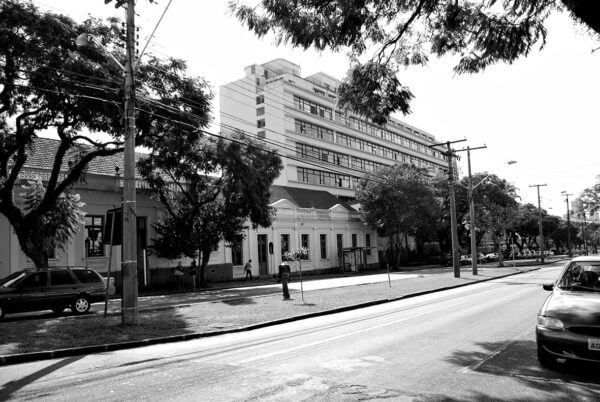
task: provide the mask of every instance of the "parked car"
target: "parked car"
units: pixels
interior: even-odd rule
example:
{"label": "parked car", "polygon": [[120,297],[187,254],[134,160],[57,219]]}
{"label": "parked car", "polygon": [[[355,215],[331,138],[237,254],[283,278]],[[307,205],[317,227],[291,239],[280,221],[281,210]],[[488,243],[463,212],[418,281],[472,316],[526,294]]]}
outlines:
{"label": "parked car", "polygon": [[487,253],[489,254],[485,254],[483,258],[483,262],[493,262],[497,261],[498,257],[497,253]]}
{"label": "parked car", "polygon": [[57,314],[61,313],[69,306],[74,314],[83,314],[88,312],[92,303],[104,301],[106,293],[105,283],[102,278],[96,271],[85,268],[62,268],[26,269],[15,272],[0,281],[0,319],[11,313],[50,310]]}
{"label": "parked car", "polygon": [[543,289],[553,291],[546,300],[538,315],[536,330],[537,349],[538,359],[541,365],[551,368],[557,364],[557,358],[585,362],[600,362],[600,316],[598,306],[600,306],[600,257],[583,256],[572,259],[563,270],[557,281],[552,284],[545,284]]}

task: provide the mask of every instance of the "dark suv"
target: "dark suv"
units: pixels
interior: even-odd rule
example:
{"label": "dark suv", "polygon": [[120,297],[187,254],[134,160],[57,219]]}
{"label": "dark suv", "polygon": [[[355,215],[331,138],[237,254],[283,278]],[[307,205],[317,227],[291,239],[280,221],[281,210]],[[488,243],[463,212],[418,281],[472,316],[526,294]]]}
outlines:
{"label": "dark suv", "polygon": [[74,314],[83,314],[88,312],[92,303],[105,301],[106,289],[103,279],[97,272],[86,268],[46,268],[42,269],[27,269],[15,272],[0,281],[0,320],[6,314],[13,313],[46,310],[51,310],[57,314],[62,313],[66,307],[70,307]]}

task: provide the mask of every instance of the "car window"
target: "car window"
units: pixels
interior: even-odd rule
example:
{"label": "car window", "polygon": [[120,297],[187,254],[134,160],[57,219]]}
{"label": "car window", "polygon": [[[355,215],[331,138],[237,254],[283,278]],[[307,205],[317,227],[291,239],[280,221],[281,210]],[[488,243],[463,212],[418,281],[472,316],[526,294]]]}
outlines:
{"label": "car window", "polygon": [[82,284],[83,283],[98,283],[103,282],[101,277],[94,271],[85,269],[77,269],[72,271]]}
{"label": "car window", "polygon": [[27,274],[24,272],[18,271],[20,272],[15,272],[6,277],[1,280],[0,281],[0,288],[7,288],[22,278]]}
{"label": "car window", "polygon": [[558,284],[558,287],[565,290],[600,292],[600,284],[599,280],[600,268],[600,263],[594,262],[579,261],[577,262],[571,262],[563,274]]}
{"label": "car window", "polygon": [[21,282],[20,282],[19,286],[27,288],[32,288],[47,287],[47,272],[33,272]]}
{"label": "car window", "polygon": [[67,285],[75,284],[76,282],[70,273],[71,272],[64,270],[66,271],[52,271],[50,272],[51,278],[51,282],[52,286]]}

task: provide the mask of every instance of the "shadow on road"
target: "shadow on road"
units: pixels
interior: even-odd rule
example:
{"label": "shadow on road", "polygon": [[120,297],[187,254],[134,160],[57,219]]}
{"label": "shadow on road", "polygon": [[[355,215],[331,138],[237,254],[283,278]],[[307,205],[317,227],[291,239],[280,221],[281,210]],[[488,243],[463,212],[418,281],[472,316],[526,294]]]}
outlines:
{"label": "shadow on road", "polygon": [[[515,341],[477,343],[478,349],[474,351],[457,350],[446,361],[461,367],[466,367],[473,371],[503,377],[511,377],[520,381],[527,387],[553,395],[551,401],[578,400],[600,400],[600,369],[599,365],[581,364],[567,364],[561,365],[554,371],[541,367],[537,359],[536,342],[531,340],[517,340]],[[473,396],[473,401],[484,400],[489,400],[489,396],[478,394]]]}
{"label": "shadow on road", "polygon": [[51,373],[75,362],[85,357],[86,356],[76,356],[62,359],[55,363],[33,373],[18,380],[5,383],[0,390],[0,400],[9,400],[12,394],[41,378],[45,377]]}

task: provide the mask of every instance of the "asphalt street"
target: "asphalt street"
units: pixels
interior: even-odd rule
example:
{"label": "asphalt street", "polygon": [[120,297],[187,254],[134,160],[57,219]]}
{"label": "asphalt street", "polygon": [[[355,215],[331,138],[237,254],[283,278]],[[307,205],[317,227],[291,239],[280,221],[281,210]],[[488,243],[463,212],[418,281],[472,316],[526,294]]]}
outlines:
{"label": "asphalt street", "polygon": [[333,400],[468,401],[494,400],[529,401],[600,400],[600,383],[596,372],[566,367],[556,372],[542,369],[535,359],[534,325],[537,313],[547,294],[540,285],[555,279],[560,267],[548,267],[540,270],[370,307],[227,335],[91,355],[71,357],[16,365],[0,373],[0,399],[89,400],[142,400],[269,401],[292,400],[329,401]]}

